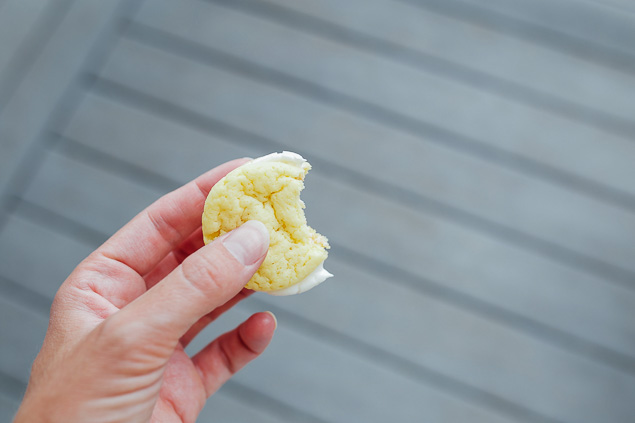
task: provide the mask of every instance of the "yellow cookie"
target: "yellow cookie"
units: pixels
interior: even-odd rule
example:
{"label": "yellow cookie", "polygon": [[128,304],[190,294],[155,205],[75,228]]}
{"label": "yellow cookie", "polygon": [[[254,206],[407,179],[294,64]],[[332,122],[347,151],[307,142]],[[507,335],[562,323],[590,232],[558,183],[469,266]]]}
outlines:
{"label": "yellow cookie", "polygon": [[206,199],[202,221],[204,240],[206,244],[250,220],[258,220],[267,227],[270,237],[270,246],[264,262],[245,287],[258,291],[263,291],[273,295],[289,295],[305,292],[332,276],[323,266],[329,246],[326,238],[308,226],[303,210],[305,206],[300,198],[304,177],[311,167],[303,157],[295,153],[294,152],[273,153],[256,159],[243,165],[229,173],[214,186]]}

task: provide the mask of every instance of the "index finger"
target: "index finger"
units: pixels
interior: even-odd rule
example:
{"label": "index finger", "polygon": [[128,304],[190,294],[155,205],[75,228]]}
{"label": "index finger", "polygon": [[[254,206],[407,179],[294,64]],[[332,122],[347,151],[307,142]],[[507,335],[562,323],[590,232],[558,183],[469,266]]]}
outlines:
{"label": "index finger", "polygon": [[124,264],[142,276],[150,271],[167,255],[200,226],[204,203],[211,188],[230,171],[247,162],[249,158],[242,158],[225,163],[205,173],[189,183],[162,197],[140,213],[95,251],[104,257]]}

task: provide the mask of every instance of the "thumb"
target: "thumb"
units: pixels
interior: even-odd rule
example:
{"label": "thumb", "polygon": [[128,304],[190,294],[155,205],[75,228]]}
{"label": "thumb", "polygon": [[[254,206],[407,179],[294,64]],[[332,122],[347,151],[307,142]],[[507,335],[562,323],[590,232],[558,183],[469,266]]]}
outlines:
{"label": "thumb", "polygon": [[260,266],[266,255],[269,244],[269,235],[265,225],[258,221],[252,220],[206,245],[190,256],[159,283],[111,317],[124,326],[128,326],[128,333],[132,329],[142,342],[166,343],[174,344],[186,333],[188,329],[202,317],[234,297],[246,284]]}

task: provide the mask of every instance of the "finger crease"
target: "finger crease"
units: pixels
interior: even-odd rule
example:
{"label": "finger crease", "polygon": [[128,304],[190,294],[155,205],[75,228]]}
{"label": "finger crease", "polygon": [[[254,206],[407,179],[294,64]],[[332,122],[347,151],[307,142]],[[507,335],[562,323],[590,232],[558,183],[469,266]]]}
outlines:
{"label": "finger crease", "polygon": [[182,422],[186,422],[187,421],[185,417],[180,409],[171,397],[164,397],[163,399],[173,410],[175,414],[179,417]]}
{"label": "finger crease", "polygon": [[232,358],[231,354],[227,351],[226,342],[220,342],[219,344],[220,356],[223,363],[231,375],[234,375],[238,370],[235,365],[234,361]]}
{"label": "finger crease", "polygon": [[[180,231],[172,224],[167,220],[162,217],[157,212],[157,215],[147,210],[146,215],[153,226],[162,239],[166,242],[172,245],[182,236]],[[169,234],[165,233],[169,231]]]}
{"label": "finger crease", "polygon": [[238,333],[238,338],[241,344],[246,350],[255,355],[259,355],[259,353],[249,346],[243,337],[243,334],[242,336],[240,328],[239,326]]}
{"label": "finger crease", "polygon": [[108,253],[103,251],[97,250],[97,253],[107,260],[115,262],[117,264],[121,264],[128,268],[132,270],[136,273],[139,274],[135,268],[124,260],[124,259],[109,255]]}
{"label": "finger crease", "polygon": [[179,247],[173,250],[173,254],[175,259],[178,264],[181,264],[191,253],[187,251],[182,247]]}
{"label": "finger crease", "polygon": [[209,190],[204,190],[203,188],[197,180],[193,180],[195,185],[198,189],[204,201],[206,199],[209,193]]}

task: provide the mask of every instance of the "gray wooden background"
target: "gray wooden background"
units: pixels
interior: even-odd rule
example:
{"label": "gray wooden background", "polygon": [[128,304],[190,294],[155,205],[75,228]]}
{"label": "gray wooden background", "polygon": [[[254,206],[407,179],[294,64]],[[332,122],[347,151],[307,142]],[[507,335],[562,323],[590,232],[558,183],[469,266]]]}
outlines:
{"label": "gray wooden background", "polygon": [[337,276],[315,290],[297,297],[252,296],[201,336],[193,351],[252,312],[269,308],[279,316],[279,328],[270,350],[217,393],[201,416],[201,422],[635,422],[635,7],[630,0],[161,0],[131,1],[79,0],[0,0],[0,421],[10,421],[28,380],[29,368],[45,333],[50,302],[60,283],[82,258],[154,199],[223,161],[286,149],[299,152],[313,164],[304,195],[309,223],[330,239],[333,247],[326,267]]}

